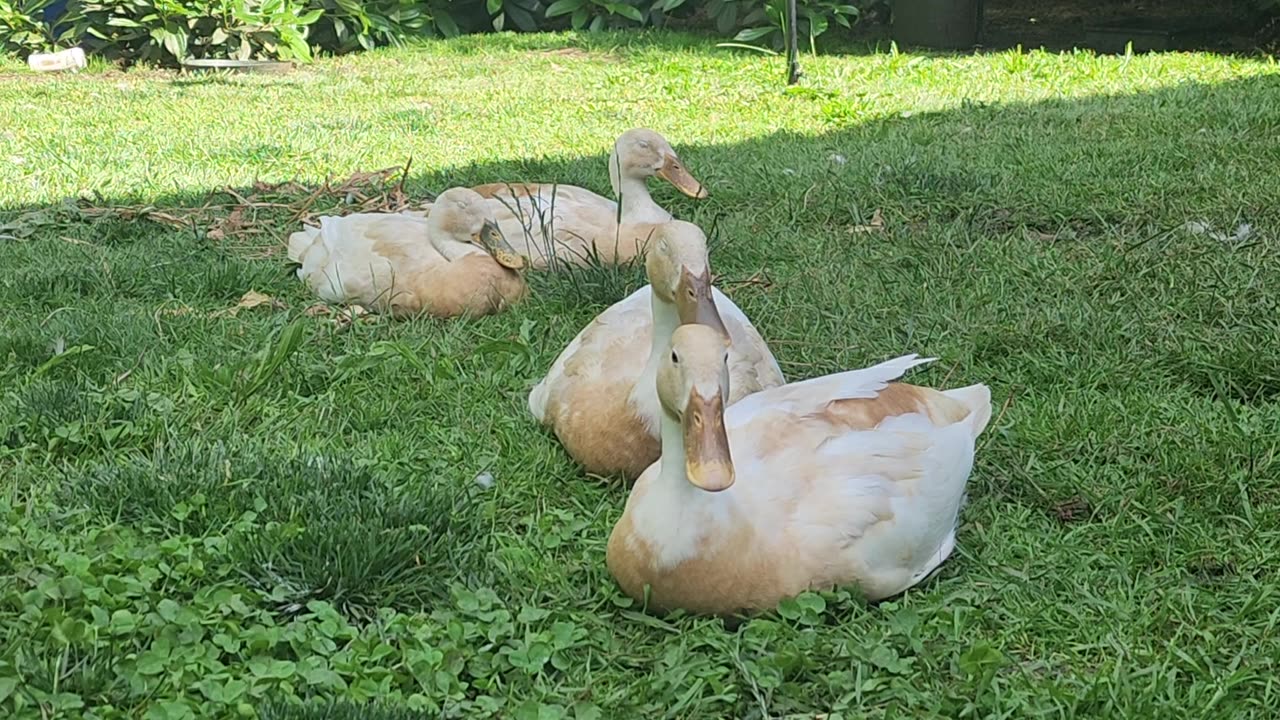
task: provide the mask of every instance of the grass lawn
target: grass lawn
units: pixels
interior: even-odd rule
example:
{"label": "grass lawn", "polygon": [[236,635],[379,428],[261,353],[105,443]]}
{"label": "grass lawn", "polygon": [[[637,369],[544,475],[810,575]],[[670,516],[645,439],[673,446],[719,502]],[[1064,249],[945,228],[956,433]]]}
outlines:
{"label": "grass lawn", "polygon": [[[803,86],[784,90],[781,61],[678,35],[494,35],[318,62],[289,76],[191,79],[146,72],[34,78],[6,64],[0,79],[0,259],[0,717],[597,718],[1271,717],[1280,703],[1280,525],[1280,203],[1280,70],[1274,63],[1209,55],[998,54],[974,57],[855,54],[806,58]],[[908,379],[941,387],[988,382],[999,414],[981,440],[956,554],[935,580],[874,608],[844,593],[809,595],[747,622],[647,615],[618,592],[603,565],[605,543],[627,493],[617,481],[583,476],[525,410],[526,393],[585,322],[644,281],[638,268],[532,278],[534,297],[505,315],[474,321],[337,322],[303,312],[313,302],[282,259],[289,213],[254,215],[261,233],[236,242],[190,227],[70,209],[62,198],[97,191],[100,205],[151,205],[177,216],[228,185],[246,195],[255,181],[316,184],[413,160],[405,189],[415,197],[453,185],[502,180],[559,180],[608,191],[605,152],[619,131],[642,124],[666,134],[713,196],[699,203],[655,185],[658,200],[709,231],[719,283],[756,322],[792,380],[869,364],[911,351],[941,358]],[[227,313],[251,289],[280,302]],[[385,700],[380,709],[295,703]]]}

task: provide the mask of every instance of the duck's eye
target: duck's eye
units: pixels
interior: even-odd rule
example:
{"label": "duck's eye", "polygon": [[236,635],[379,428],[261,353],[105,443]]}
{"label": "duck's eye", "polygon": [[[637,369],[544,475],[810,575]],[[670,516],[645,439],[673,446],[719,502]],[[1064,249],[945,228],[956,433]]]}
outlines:
{"label": "duck's eye", "polygon": [[679,364],[679,358],[676,351],[673,350],[670,357],[673,364]]}
{"label": "duck's eye", "polygon": [[650,144],[647,140],[641,140],[637,142],[638,147],[645,149],[649,149]]}

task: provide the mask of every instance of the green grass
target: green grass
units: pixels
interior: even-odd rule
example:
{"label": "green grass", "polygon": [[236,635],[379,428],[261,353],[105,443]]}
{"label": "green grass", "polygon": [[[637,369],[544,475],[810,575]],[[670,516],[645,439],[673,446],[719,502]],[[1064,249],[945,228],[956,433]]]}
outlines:
{"label": "green grass", "polygon": [[[0,76],[0,142],[0,225],[42,211],[47,220],[21,239],[0,240],[0,715],[123,717],[481,717],[548,718],[1015,717],[1269,717],[1280,704],[1276,509],[1280,504],[1280,217],[1275,181],[1280,162],[1280,70],[1270,62],[1197,54],[1127,57],[1009,53],[971,57],[875,54],[806,58],[802,87],[783,89],[781,60],[716,49],[697,37],[641,35],[483,37],[319,62],[289,76],[186,80],[155,72],[31,78],[16,69]],[[62,197],[95,190],[112,203],[191,208],[220,188],[290,180],[308,184],[414,161],[406,189],[416,195],[487,180],[556,180],[606,190],[605,151],[619,131],[641,124],[663,131],[713,196],[700,204],[657,186],[660,201],[713,233],[715,270],[796,380],[916,351],[942,358],[910,379],[939,387],[988,382],[999,412],[981,443],[956,554],[936,580],[873,608],[840,593],[806,597],[746,623],[646,615],[619,594],[603,565],[605,541],[626,497],[618,483],[585,477],[525,414],[525,394],[564,345],[596,313],[644,281],[636,268],[535,280],[533,298],[488,320],[357,323],[348,329],[302,311],[313,302],[276,253],[290,227],[282,218],[251,252],[185,229],[58,210]],[[217,315],[250,289],[280,298],[288,307]],[[856,233],[879,209],[885,230]],[[384,700],[377,712],[341,703]]]}

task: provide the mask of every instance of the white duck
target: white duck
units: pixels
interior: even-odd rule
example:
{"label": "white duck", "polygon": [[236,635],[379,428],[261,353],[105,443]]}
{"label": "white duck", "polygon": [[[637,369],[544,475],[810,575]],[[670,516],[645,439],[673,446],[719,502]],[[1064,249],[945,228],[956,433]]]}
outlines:
{"label": "white duck", "polygon": [[785,381],[775,358],[756,329],[733,301],[712,286],[705,234],[698,226],[679,220],[653,226],[631,226],[626,230],[647,242],[646,270],[651,283],[605,310],[572,340],[529,396],[529,408],[536,419],[553,430],[570,455],[589,472],[633,479],[659,457],[662,413],[653,382],[675,328],[683,323],[705,323],[730,337],[729,370],[732,380],[729,402]]}
{"label": "white duck", "polygon": [[526,296],[527,286],[517,271],[525,262],[510,246],[488,212],[487,202],[471,189],[453,188],[438,196],[432,214],[425,219],[407,214],[369,213],[320,218],[320,226],[293,233],[288,240],[288,257],[301,265],[296,274],[326,302],[356,303],[398,316],[424,313],[439,317],[496,313]]}
{"label": "white duck", "polygon": [[953,553],[958,514],[973,461],[975,440],[990,421],[990,390],[983,385],[940,391],[893,382],[909,368],[929,361],[910,354],[867,368],[762,390],[725,409],[731,385],[723,336],[702,325],[678,327],[655,379],[663,410],[661,458],[638,479],[608,543],[607,566],[629,596],[647,600],[652,609],[724,614],[773,608],[783,599],[807,590],[855,584],[872,601],[896,595],[924,579]]}
{"label": "white duck", "polygon": [[620,203],[578,186],[550,183],[492,183],[471,188],[489,199],[491,210],[510,242],[539,269],[562,263],[581,266],[590,263],[593,256],[608,264],[625,263],[641,251],[633,236],[618,233],[620,226],[644,223],[663,223],[672,219],[672,215],[653,200],[647,186],[648,178],[656,176],[670,183],[687,196],[700,199],[708,196],[707,190],[685,168],[669,142],[657,132],[642,127],[625,131],[615,143],[608,162],[611,186]]}

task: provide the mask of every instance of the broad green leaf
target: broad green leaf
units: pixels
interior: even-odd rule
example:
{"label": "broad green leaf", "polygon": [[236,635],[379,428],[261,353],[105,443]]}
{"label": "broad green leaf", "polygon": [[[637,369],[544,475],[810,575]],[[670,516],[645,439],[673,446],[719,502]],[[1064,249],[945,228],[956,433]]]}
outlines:
{"label": "broad green leaf", "polygon": [[753,28],[748,28],[741,31],[734,37],[734,41],[745,42],[751,42],[770,35],[778,30],[773,27],[757,27]]}
{"label": "broad green leaf", "polygon": [[166,665],[167,657],[158,653],[153,650],[148,650],[140,655],[136,662],[136,669],[140,674],[147,675],[154,675],[159,674],[164,671]]}
{"label": "broad green leaf", "polygon": [[643,15],[639,9],[633,6],[624,4],[616,4],[614,13],[622,16],[637,22],[643,22]]}
{"label": "broad green leaf", "polygon": [[555,0],[547,9],[545,13],[546,17],[550,18],[572,13],[583,5],[583,0]]}
{"label": "broad green leaf", "polygon": [[452,17],[447,11],[441,10],[436,10],[435,22],[436,26],[444,37],[449,38],[457,37],[462,33]]}

